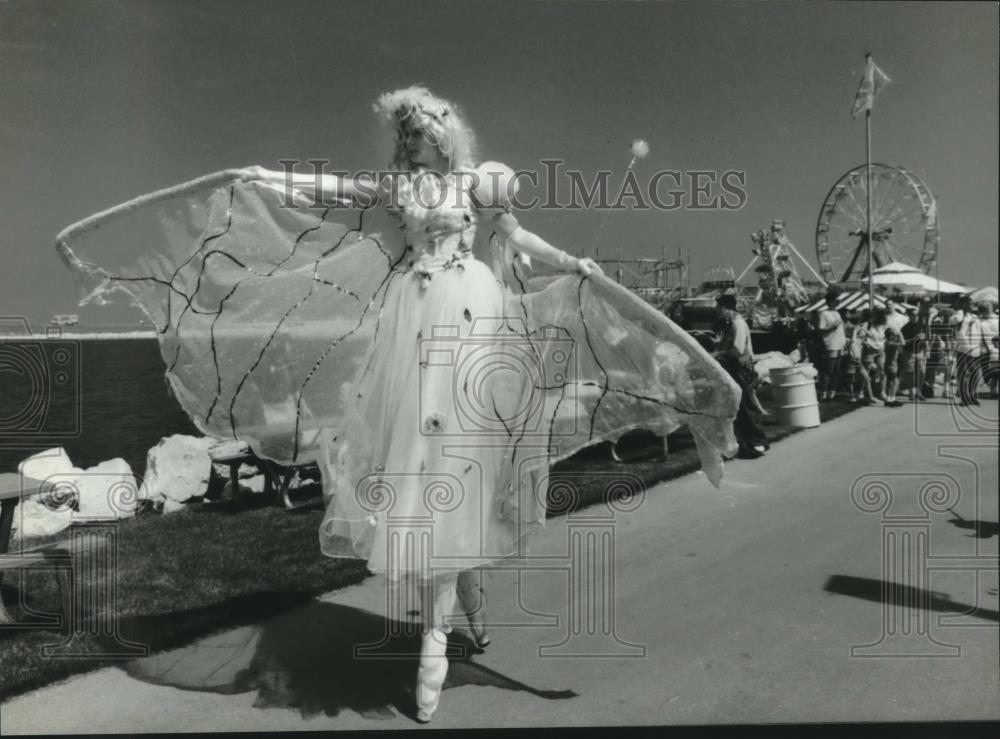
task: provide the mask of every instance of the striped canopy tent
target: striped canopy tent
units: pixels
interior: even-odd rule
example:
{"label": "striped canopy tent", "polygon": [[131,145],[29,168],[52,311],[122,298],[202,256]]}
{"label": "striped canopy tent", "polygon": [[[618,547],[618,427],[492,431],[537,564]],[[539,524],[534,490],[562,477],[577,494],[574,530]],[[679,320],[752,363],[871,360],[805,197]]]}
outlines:
{"label": "striped canopy tent", "polygon": [[[842,292],[838,297],[836,310],[853,311],[870,309],[869,298],[867,291]],[[813,302],[799,307],[794,310],[798,313],[808,313],[817,312],[826,306],[825,296]],[[884,308],[886,304],[886,298],[877,294],[874,297],[875,306]]]}
{"label": "striped canopy tent", "polygon": [[[963,294],[968,292],[969,288],[943,280],[939,280],[934,276],[925,274],[918,268],[895,261],[873,270],[873,284],[877,287],[889,287],[898,289],[903,293],[934,293]],[[867,278],[862,281],[867,283]]]}

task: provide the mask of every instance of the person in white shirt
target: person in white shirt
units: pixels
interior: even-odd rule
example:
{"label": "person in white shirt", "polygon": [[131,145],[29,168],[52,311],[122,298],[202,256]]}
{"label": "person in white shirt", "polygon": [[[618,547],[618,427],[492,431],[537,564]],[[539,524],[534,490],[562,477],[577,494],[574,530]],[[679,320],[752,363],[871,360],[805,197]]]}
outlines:
{"label": "person in white shirt", "polygon": [[981,366],[979,357],[982,353],[983,335],[979,317],[974,313],[972,301],[964,295],[958,302],[963,315],[957,325],[955,340],[956,369],[959,405],[980,405],[977,396],[977,392],[981,379]]}
{"label": "person in white shirt", "polygon": [[840,367],[846,343],[846,338],[844,328],[844,321],[836,309],[838,298],[836,293],[829,293],[826,297],[826,307],[820,312],[818,320],[818,328],[823,344],[823,353],[820,359],[818,370],[818,394],[820,402],[834,400],[840,372]]}
{"label": "person in white shirt", "polygon": [[884,363],[885,385],[885,402],[887,407],[898,407],[903,405],[896,400],[896,395],[899,385],[899,378],[903,350],[902,329],[909,322],[909,318],[898,311],[895,302],[887,299],[885,307],[886,317],[886,338]]}
{"label": "person in white shirt", "polygon": [[886,314],[883,308],[876,308],[870,312],[870,319],[864,325],[864,336],[862,350],[862,361],[869,378],[864,387],[864,398],[866,403],[871,404],[876,403],[881,404],[885,402],[886,373],[885,368]]}
{"label": "person in white shirt", "polygon": [[886,316],[886,326],[900,333],[903,326],[909,322],[909,318],[905,315],[893,300],[886,300],[885,306]]}

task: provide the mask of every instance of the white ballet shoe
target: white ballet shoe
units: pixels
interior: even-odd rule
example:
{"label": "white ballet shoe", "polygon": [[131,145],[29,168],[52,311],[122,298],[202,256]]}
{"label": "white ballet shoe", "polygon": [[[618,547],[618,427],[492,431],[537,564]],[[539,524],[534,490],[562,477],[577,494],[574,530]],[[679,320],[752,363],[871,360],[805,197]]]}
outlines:
{"label": "white ballet shoe", "polygon": [[478,609],[472,612],[467,613],[470,632],[477,647],[483,649],[490,644],[492,640],[483,622],[483,617],[485,606],[485,595],[480,589],[480,605]]}
{"label": "white ballet shoe", "polygon": [[468,620],[469,628],[474,642],[479,649],[483,649],[490,644],[492,640],[485,627],[484,620],[486,601],[485,591],[470,576],[464,573],[460,576],[457,593],[459,602]]}
{"label": "white ballet shoe", "polygon": [[472,624],[470,621],[470,629],[477,647],[484,650],[492,641],[491,636],[486,632],[485,627],[481,624]]}
{"label": "white ballet shoe", "polygon": [[416,720],[422,723],[429,722],[438,706],[441,692],[448,668],[448,663],[446,655],[447,639],[443,629],[433,629],[424,635],[421,647],[420,663],[417,673],[417,684],[415,696],[417,709]]}

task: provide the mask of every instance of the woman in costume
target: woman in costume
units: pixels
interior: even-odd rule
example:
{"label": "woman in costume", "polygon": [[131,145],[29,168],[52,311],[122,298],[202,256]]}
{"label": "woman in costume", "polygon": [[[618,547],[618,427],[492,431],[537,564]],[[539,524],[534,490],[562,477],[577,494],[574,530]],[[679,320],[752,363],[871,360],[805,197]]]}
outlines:
{"label": "woman in costume", "polygon": [[[382,323],[348,407],[348,421],[326,445],[323,458],[330,502],[321,530],[321,549],[330,556],[364,557],[372,571],[387,574],[391,582],[414,577],[420,590],[424,627],[416,697],[419,721],[429,721],[437,706],[446,671],[447,622],[458,595],[478,646],[485,647],[491,641],[483,625],[483,592],[471,568],[518,552],[521,529],[502,513],[507,496],[515,495],[513,482],[505,478],[507,449],[489,428],[459,417],[475,395],[496,400],[499,420],[516,423],[516,411],[529,388],[496,380],[503,353],[504,293],[491,268],[471,253],[478,222],[488,220],[516,251],[559,268],[587,275],[600,269],[591,259],[576,259],[522,228],[510,211],[508,194],[514,186],[509,169],[493,163],[477,170],[473,161],[474,137],[457,108],[418,86],[382,95],[374,108],[392,127],[395,135],[394,169],[405,175],[377,191],[378,202],[396,215],[405,234],[407,271],[389,287],[382,309]],[[454,365],[435,366],[423,340],[443,331],[456,350],[479,347],[484,335],[498,366],[491,369],[489,355],[479,358],[481,382],[457,388]],[[350,179],[324,175],[317,190],[315,176],[293,178],[293,186],[308,188],[317,201],[341,195],[361,200],[373,193]],[[255,173],[278,186],[287,181],[285,173],[259,169]],[[425,531],[431,546],[419,549]],[[448,444],[461,451],[449,454]]]}
{"label": "woman in costume", "polygon": [[[507,167],[493,163],[475,168],[473,135],[456,107],[418,86],[381,95],[374,109],[393,129],[395,136],[394,170],[405,175],[377,192],[380,203],[397,216],[405,236],[408,270],[389,288],[382,309],[383,321],[348,409],[348,422],[323,451],[331,498],[321,530],[321,549],[330,556],[363,556],[372,572],[385,572],[393,582],[412,576],[420,588],[424,628],[416,696],[419,721],[428,721],[436,708],[446,672],[447,620],[458,596],[478,646],[484,647],[491,641],[483,625],[483,591],[471,567],[518,554],[523,529],[503,511],[516,495],[510,474],[509,451],[486,424],[468,423],[474,396],[491,398],[497,403],[497,420],[513,425],[526,394],[544,378],[538,366],[530,385],[503,383],[491,369],[502,370],[504,293],[490,266],[472,256],[476,224],[487,219],[515,251],[556,267],[586,275],[601,269],[591,260],[574,258],[521,227],[509,208],[509,197],[515,184]],[[444,331],[457,350],[486,348],[487,354],[479,358],[481,383],[457,387],[454,365],[433,366],[432,349],[421,343]],[[315,177],[308,175],[292,181],[321,201],[331,196],[370,197],[370,191],[345,178],[326,176],[317,192]],[[256,170],[263,179],[279,185],[287,181],[285,173]],[[417,552],[407,547],[426,533],[431,545]],[[448,444],[462,451],[449,454]]]}
{"label": "woman in costume", "polygon": [[[362,557],[392,582],[418,585],[424,627],[416,694],[419,721],[428,721],[436,709],[445,676],[447,619],[458,599],[480,647],[487,643],[476,567],[522,555],[528,534],[545,521],[547,467],[584,447],[641,427],[666,435],[685,423],[690,428],[709,479],[719,482],[722,456],[735,448],[731,427],[739,400],[738,387],[695,341],[655,310],[608,279],[591,260],[574,258],[521,227],[511,211],[512,172],[496,162],[475,166],[472,134],[456,107],[418,86],[380,96],[374,109],[396,132],[394,167],[404,174],[384,184],[331,176],[291,176],[255,167],[221,173],[132,201],[68,228],[56,238],[61,254],[81,279],[85,303],[117,291],[127,293],[157,324],[170,386],[202,432],[247,440],[258,455],[283,464],[314,460],[322,470],[328,507],[320,531],[321,551],[330,556]],[[162,249],[147,253],[109,256],[92,238],[105,226],[152,215],[163,233]],[[530,258],[576,274],[555,279],[534,275],[524,267]],[[288,185],[311,192],[316,208],[290,209]],[[360,214],[356,225],[326,199],[351,198]],[[390,214],[392,224],[380,231],[371,222],[375,210]],[[281,406],[272,400],[283,391],[290,400]],[[274,418],[277,407],[289,408],[283,420]]]}

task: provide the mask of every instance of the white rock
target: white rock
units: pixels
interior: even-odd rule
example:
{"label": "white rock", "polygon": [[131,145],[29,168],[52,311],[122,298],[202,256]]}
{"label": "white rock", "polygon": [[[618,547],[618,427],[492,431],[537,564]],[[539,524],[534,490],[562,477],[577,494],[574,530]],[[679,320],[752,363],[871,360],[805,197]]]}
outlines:
{"label": "white rock", "polygon": [[161,512],[165,514],[176,512],[182,510],[186,507],[185,503],[173,500],[168,498],[164,500]]}
{"label": "white rock", "polygon": [[14,520],[15,532],[12,538],[15,544],[22,542],[24,538],[46,536],[58,533],[70,526],[74,519],[75,511],[68,507],[64,507],[59,510],[53,510],[47,506],[37,497],[32,497],[24,500],[16,509]]}
{"label": "white rock", "polygon": [[[75,467],[63,448],[57,447],[32,455],[18,464],[18,472],[25,478],[24,485],[31,488],[33,480],[39,482],[41,494],[35,499],[43,504],[43,508],[53,511],[57,509],[76,508],[79,497],[79,475],[83,474],[83,470]],[[43,509],[34,510],[32,514],[37,520],[45,515]]]}
{"label": "white rock", "polygon": [[183,435],[175,435],[163,439],[148,452],[146,474],[139,491],[139,498],[163,501],[165,513],[180,509],[174,504],[184,503],[192,498],[204,496],[211,474],[211,460],[207,451],[218,442],[214,439],[202,438]]}
{"label": "white rock", "polygon": [[241,486],[248,488],[251,492],[259,494],[264,492],[265,486],[265,478],[264,474],[254,474],[254,475],[244,478],[241,474],[240,481]]}
{"label": "white rock", "polygon": [[44,481],[54,475],[60,475],[71,472],[75,469],[65,450],[61,447],[57,447],[40,452],[25,459],[18,466],[18,472],[23,476],[35,480]]}
{"label": "white rock", "polygon": [[130,467],[124,459],[116,458],[101,463],[86,470],[78,476],[79,502],[79,518],[123,518],[135,515],[138,499],[137,483]]}

